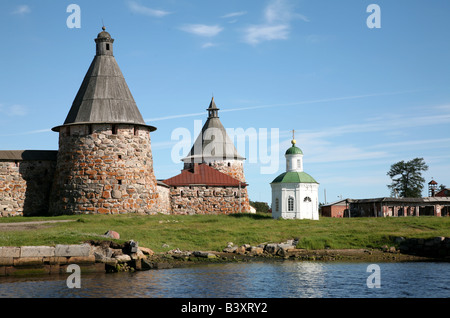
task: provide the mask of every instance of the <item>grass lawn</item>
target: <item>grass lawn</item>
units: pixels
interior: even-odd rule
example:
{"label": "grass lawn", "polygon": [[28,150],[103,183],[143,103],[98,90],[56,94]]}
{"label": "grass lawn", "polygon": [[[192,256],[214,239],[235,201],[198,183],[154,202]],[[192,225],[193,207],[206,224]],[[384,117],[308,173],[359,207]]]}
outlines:
{"label": "grass lawn", "polygon": [[149,247],[157,253],[177,248],[181,250],[210,250],[221,251],[230,241],[236,245],[247,244],[255,245],[266,242],[281,242],[294,238],[299,238],[298,248],[321,249],[328,247],[332,249],[355,248],[378,248],[385,244],[393,245],[393,238],[397,236],[408,238],[429,238],[437,236],[450,236],[450,217],[423,217],[371,218],[322,218],[318,221],[306,220],[275,220],[266,214],[201,215],[159,215],[145,216],[129,215],[80,215],[49,217],[26,217],[0,218],[0,225],[11,222],[19,222],[61,220],[72,220],[72,222],[45,224],[30,230],[7,228],[0,227],[0,246],[48,245],[63,244],[78,244],[86,240],[99,239],[110,229],[119,233],[122,241],[135,240],[142,246]]}

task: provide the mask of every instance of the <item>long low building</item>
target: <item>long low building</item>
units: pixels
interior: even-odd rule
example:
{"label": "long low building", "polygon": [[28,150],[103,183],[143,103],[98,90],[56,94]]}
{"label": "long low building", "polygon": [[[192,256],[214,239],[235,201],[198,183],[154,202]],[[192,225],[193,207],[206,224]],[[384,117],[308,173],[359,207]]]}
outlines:
{"label": "long low building", "polygon": [[322,206],[322,216],[335,217],[385,217],[389,216],[393,217],[406,216],[450,216],[450,197],[435,197],[413,198],[404,198],[383,197],[379,198],[359,199],[345,199],[328,204]]}

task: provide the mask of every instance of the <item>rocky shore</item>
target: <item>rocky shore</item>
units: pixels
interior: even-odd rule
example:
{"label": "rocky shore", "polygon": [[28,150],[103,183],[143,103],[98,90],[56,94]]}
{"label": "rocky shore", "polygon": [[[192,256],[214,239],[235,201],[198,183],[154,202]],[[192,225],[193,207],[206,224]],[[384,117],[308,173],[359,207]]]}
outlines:
{"label": "rocky shore", "polygon": [[0,247],[0,276],[4,276],[66,273],[69,264],[78,264],[83,272],[116,272],[184,267],[198,264],[213,263],[265,261],[271,260],[327,261],[397,262],[408,261],[450,261],[450,238],[439,237],[426,240],[395,238],[398,248],[394,246],[383,246],[378,249],[337,249],[309,250],[296,248],[298,242],[294,239],[279,243],[263,243],[256,245],[247,244],[236,246],[230,241],[220,252],[214,251],[183,251],[175,249],[162,253],[156,253],[149,248],[139,246],[137,241],[130,241],[120,244],[112,240],[91,240],[78,245],[34,246],[10,247]]}

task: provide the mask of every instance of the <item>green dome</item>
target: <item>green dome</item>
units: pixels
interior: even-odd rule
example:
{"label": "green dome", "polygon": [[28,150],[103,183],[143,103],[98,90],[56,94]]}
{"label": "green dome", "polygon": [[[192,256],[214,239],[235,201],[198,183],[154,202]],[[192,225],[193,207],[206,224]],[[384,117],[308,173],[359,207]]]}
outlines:
{"label": "green dome", "polygon": [[288,149],[287,150],[285,154],[287,155],[298,154],[303,154],[302,150],[294,145]]}
{"label": "green dome", "polygon": [[292,171],[290,172],[286,172],[281,174],[272,181],[272,183],[318,183],[315,179],[308,174],[304,172],[298,172]]}

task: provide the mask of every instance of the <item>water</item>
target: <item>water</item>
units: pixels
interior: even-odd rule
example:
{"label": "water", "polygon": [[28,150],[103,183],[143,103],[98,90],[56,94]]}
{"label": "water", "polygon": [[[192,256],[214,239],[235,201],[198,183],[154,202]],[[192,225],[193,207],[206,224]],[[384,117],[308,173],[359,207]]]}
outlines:
{"label": "water", "polygon": [[68,275],[46,276],[27,278],[0,277],[0,297],[31,298],[79,298],[205,298],[381,298],[450,298],[450,263],[429,262],[377,263],[380,270],[380,288],[368,288],[367,281],[372,272],[367,270],[369,263],[310,262],[289,261],[269,262],[214,264],[183,268],[145,271],[132,273],[98,274],[81,274],[81,288],[68,288],[66,282]]}

